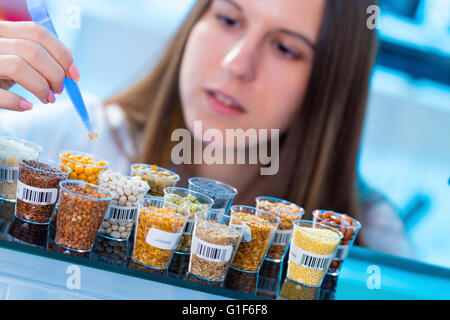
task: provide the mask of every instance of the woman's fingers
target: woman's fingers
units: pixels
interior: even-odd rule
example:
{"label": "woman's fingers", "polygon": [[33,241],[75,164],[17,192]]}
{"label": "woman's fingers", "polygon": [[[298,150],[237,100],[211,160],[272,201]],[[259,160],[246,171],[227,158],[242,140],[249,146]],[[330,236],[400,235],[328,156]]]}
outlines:
{"label": "woman's fingers", "polygon": [[44,103],[55,103],[55,98],[46,79],[26,62],[23,58],[15,55],[0,55],[0,77],[10,79],[19,84],[27,90],[34,94],[36,97]]}
{"label": "woman's fingers", "polygon": [[64,45],[50,32],[34,22],[0,22],[0,38],[17,39],[29,40],[40,44],[54,59],[64,70],[67,77],[79,82],[80,77],[78,70],[73,61],[72,56]]}
{"label": "woman's fingers", "polygon": [[52,91],[55,93],[61,93],[63,87],[65,75],[65,71],[42,46],[35,42],[28,40],[5,39],[0,38],[0,55],[17,55],[21,57],[32,67],[44,77],[47,79]]}
{"label": "woman's fingers", "polygon": [[3,89],[0,89],[0,109],[5,109],[22,112],[30,110],[33,108],[32,104],[26,100],[13,93]]}

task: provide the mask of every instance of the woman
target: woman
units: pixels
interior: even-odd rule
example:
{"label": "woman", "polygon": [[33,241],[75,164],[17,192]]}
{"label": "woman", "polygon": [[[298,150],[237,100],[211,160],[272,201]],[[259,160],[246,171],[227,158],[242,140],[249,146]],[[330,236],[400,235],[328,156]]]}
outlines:
{"label": "woman", "polygon": [[[376,33],[366,27],[366,8],[373,4],[373,0],[355,1],[328,0],[306,1],[279,0],[275,4],[270,0],[199,0],[175,35],[162,59],[150,75],[123,93],[106,101],[105,111],[95,116],[96,123],[107,123],[99,133],[109,144],[114,139],[115,145],[110,150],[109,159],[116,159],[118,154],[129,154],[129,160],[155,164],[173,169],[183,177],[200,176],[217,179],[233,185],[240,191],[234,203],[253,204],[257,195],[271,195],[301,204],[309,214],[316,208],[326,208],[349,213],[364,224],[359,242],[373,248],[405,256],[411,255],[401,221],[392,209],[384,210],[383,221],[361,210],[361,200],[358,193],[356,168],[358,151],[365,113],[369,82],[376,46]],[[43,103],[54,103],[53,92],[60,92],[64,74],[78,81],[79,75],[67,50],[49,34],[32,24],[1,23],[0,40],[9,43],[12,38],[15,44],[0,50],[0,78],[4,78],[0,99],[2,107],[22,111],[31,107],[27,102],[7,91],[12,83],[17,82],[40,98]],[[204,130],[214,128],[225,134],[226,129],[280,129],[279,173],[275,175],[260,176],[261,165],[226,165],[187,164],[175,166],[171,158],[171,136],[175,129],[187,128],[196,141],[202,140],[204,131],[194,131],[194,121],[201,121]],[[389,237],[390,243],[384,247],[381,238]],[[58,107],[58,118],[67,112]],[[253,146],[248,140],[244,147],[248,149]],[[84,144],[88,144],[87,138],[79,138]],[[102,153],[107,150],[102,142]],[[100,122],[104,114],[107,120]],[[365,233],[376,236],[365,237]]]}

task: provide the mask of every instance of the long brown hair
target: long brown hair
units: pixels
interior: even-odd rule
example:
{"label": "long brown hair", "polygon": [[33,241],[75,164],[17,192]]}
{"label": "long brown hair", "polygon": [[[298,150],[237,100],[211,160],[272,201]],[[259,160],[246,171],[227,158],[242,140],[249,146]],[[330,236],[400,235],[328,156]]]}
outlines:
{"label": "long brown hair", "polygon": [[[267,195],[278,196],[302,205],[308,213],[317,208],[330,209],[348,213],[358,219],[362,218],[358,198],[356,170],[359,146],[366,109],[369,82],[377,44],[375,31],[366,26],[367,17],[366,10],[371,5],[376,4],[376,0],[357,0],[351,1],[327,0],[308,90],[299,113],[291,127],[283,138],[280,155],[280,170],[277,176],[258,176],[258,181],[269,186],[272,193]],[[169,167],[171,163],[170,156],[171,150],[170,135],[174,128],[186,128],[182,116],[178,81],[182,57],[188,37],[192,29],[208,8],[212,0],[198,0],[172,40],[155,69],[148,76],[131,88],[106,102],[119,104],[126,114],[131,127],[142,135],[140,145],[144,147],[138,154],[137,161]]]}

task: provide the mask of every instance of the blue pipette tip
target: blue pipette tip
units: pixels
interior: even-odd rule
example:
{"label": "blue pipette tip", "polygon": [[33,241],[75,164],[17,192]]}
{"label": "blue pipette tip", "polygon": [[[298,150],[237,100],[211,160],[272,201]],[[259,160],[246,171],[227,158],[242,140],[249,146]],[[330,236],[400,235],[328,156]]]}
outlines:
{"label": "blue pipette tip", "polygon": [[90,121],[84,121],[84,124],[87,129],[89,133],[89,137],[91,140],[95,140],[98,136],[97,132],[94,130]]}

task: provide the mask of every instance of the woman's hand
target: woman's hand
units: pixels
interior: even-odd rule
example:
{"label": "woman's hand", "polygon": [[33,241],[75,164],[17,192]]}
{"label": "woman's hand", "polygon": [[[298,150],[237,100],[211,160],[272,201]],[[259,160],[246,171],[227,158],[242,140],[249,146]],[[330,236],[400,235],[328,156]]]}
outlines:
{"label": "woman's hand", "polygon": [[50,32],[34,22],[6,22],[0,21],[0,109],[6,109],[18,111],[32,110],[32,104],[18,95],[8,91],[16,83],[32,93],[41,101],[46,104],[55,102],[54,93],[61,94],[64,88],[64,77],[79,81],[79,72],[73,61],[72,55],[64,45]]}

